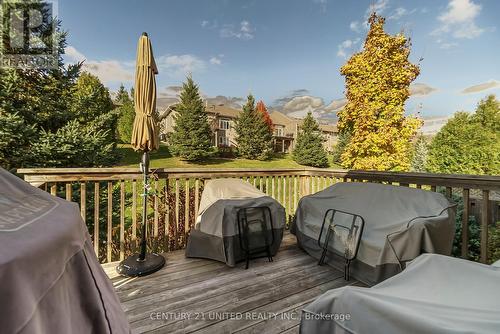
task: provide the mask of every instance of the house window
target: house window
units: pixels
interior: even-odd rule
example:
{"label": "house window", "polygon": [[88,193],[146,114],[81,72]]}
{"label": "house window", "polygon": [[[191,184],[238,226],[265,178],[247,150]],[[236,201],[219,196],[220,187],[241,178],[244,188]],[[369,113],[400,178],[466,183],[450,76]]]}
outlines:
{"label": "house window", "polygon": [[219,138],[219,146],[230,146],[229,139],[228,137],[222,136],[220,137]]}
{"label": "house window", "polygon": [[276,127],[275,130],[275,136],[282,137],[284,136],[284,131],[282,130],[285,130],[281,127]]}
{"label": "house window", "polygon": [[219,120],[219,129],[225,130],[229,130],[230,128],[230,121],[226,119],[223,119]]}

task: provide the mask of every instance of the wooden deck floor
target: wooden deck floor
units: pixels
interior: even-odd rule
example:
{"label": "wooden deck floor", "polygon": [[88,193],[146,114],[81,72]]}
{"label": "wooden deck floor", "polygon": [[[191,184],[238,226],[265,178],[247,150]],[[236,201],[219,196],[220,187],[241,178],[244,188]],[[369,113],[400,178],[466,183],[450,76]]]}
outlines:
{"label": "wooden deck floor", "polygon": [[315,260],[297,247],[293,236],[286,233],[281,248],[273,262],[269,262],[264,258],[251,261],[249,270],[245,270],[242,262],[233,269],[220,262],[201,259],[188,259],[184,257],[184,251],[166,253],[167,265],[162,270],[149,276],[140,278],[126,278],[118,276],[114,270],[116,263],[104,264],[104,268],[112,280],[131,325],[133,333],[297,333],[301,309],[325,291],[350,284],[361,285],[356,281],[344,281],[342,273],[328,266],[318,266]]}

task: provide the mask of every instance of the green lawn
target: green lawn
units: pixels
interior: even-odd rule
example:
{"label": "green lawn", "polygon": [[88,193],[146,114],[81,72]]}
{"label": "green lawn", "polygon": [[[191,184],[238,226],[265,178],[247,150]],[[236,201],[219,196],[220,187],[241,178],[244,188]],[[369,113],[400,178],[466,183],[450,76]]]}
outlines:
{"label": "green lawn", "polygon": [[[167,146],[161,145],[158,151],[151,153],[151,167],[154,168],[297,168],[304,167],[292,160],[290,154],[279,154],[267,161],[240,159],[214,158],[201,163],[193,163],[182,161],[178,158],[171,155]],[[137,167],[140,161],[140,152],[134,152],[130,145],[119,145],[118,149],[123,157],[116,167]],[[340,167],[330,162],[330,168],[340,168]]]}

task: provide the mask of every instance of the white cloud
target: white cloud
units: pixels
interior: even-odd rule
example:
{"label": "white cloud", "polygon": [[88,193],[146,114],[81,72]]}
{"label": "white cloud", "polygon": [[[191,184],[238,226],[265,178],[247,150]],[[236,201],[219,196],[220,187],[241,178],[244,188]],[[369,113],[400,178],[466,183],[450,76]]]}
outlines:
{"label": "white cloud", "polygon": [[68,45],[65,49],[65,57],[69,58],[67,59],[73,62],[80,62],[85,60],[86,59],[85,56],[74,47],[70,45]]}
{"label": "white cloud", "polygon": [[440,36],[438,35],[448,34],[457,39],[472,39],[481,35],[485,30],[485,29],[478,27],[475,21],[481,12],[482,6],[479,4],[475,3],[471,0],[450,0],[447,7],[446,11],[438,16],[438,20],[441,25],[430,34],[433,35]]}
{"label": "white cloud", "polygon": [[328,105],[325,104],[323,99],[315,96],[307,95],[309,92],[305,89],[298,89],[286,96],[278,99],[274,103],[272,109],[282,112],[292,117],[301,118],[305,117],[309,111],[313,114],[313,116],[319,119],[330,120],[335,119],[337,111],[338,111],[346,105],[347,101],[345,98],[332,100]]}
{"label": "white cloud", "polygon": [[361,23],[358,21],[352,21],[350,24],[350,29],[355,32],[360,33],[362,30]]}
{"label": "white cloud", "polygon": [[488,82],[482,83],[465,88],[461,93],[466,94],[475,93],[487,90],[493,89],[500,88],[500,81],[495,80],[491,80]]}
{"label": "white cloud", "polygon": [[222,62],[221,58],[220,58],[216,56],[210,58],[209,62],[214,65],[220,65]]}
{"label": "white cloud", "polygon": [[[113,59],[105,60],[91,60],[86,58],[84,54],[72,46],[65,47],[65,58],[68,63],[74,63],[84,61],[82,69],[98,77],[104,84],[117,83],[126,83],[134,81],[135,64],[135,60],[125,61],[121,61]],[[185,75],[189,73],[205,70],[206,62],[194,55],[188,54],[183,55],[167,55],[156,57],[156,62],[160,73],[176,77]],[[221,55],[217,57],[213,57],[220,61]]]}
{"label": "white cloud", "polygon": [[347,99],[343,98],[340,99],[332,100],[332,102],[324,108],[324,111],[328,113],[335,112],[336,112],[342,109],[347,103],[348,102]]}
{"label": "white cloud", "polygon": [[313,2],[320,5],[322,11],[325,12],[326,10],[327,5],[328,1],[329,0],[313,0]]}
{"label": "white cloud", "polygon": [[457,42],[446,42],[440,39],[436,41],[441,49],[445,49],[445,50],[453,48],[459,45]]}
{"label": "white cloud", "polygon": [[424,83],[415,83],[410,86],[410,92],[411,96],[424,96],[429,95],[436,91],[437,91],[437,89],[428,85]]}
{"label": "white cloud", "polygon": [[376,2],[371,4],[367,9],[365,13],[368,18],[373,12],[375,12],[380,15],[381,14],[383,14],[388,7],[389,3],[389,0],[377,0]]}
{"label": "white cloud", "polygon": [[211,21],[207,20],[202,20],[201,23],[201,27],[205,29],[214,29],[218,27],[218,22],[215,20]]}
{"label": "white cloud", "polygon": [[399,7],[395,9],[394,13],[390,16],[389,15],[389,19],[392,19],[397,20],[404,16],[408,14],[408,12],[405,8],[401,7]]}
{"label": "white cloud", "polygon": [[74,63],[83,61],[82,70],[86,71],[98,77],[104,84],[115,83],[123,83],[132,82],[134,79],[134,73],[133,62],[123,62],[116,60],[90,60],[85,57],[85,55],[69,44],[65,49],[65,57],[68,63]]}
{"label": "white cloud", "polygon": [[235,38],[243,40],[249,40],[254,38],[255,28],[253,28],[249,21],[244,20],[240,22],[239,27],[236,27],[232,24],[228,24],[224,25],[220,31],[220,36],[223,38]]}
{"label": "white cloud", "polygon": [[346,59],[347,57],[351,52],[354,46],[360,42],[360,38],[356,38],[355,40],[348,39],[343,41],[343,42],[338,45],[337,56]]}
{"label": "white cloud", "polygon": [[115,60],[105,60],[101,61],[86,61],[83,66],[83,70],[95,75],[105,84],[108,84],[113,82],[120,83],[132,82],[134,79],[134,71],[133,67],[128,67],[122,62]]}
{"label": "white cloud", "polygon": [[189,54],[185,54],[183,55],[167,55],[158,57],[156,62],[158,67],[160,71],[163,70],[174,75],[186,75],[186,74],[202,70],[206,67],[205,61],[193,55]]}

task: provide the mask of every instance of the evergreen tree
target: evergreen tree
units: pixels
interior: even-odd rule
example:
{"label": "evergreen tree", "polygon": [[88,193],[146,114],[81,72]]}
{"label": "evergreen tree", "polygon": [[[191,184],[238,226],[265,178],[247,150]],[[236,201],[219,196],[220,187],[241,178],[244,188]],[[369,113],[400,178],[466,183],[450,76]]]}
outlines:
{"label": "evergreen tree", "polygon": [[428,152],[428,143],[426,138],[421,134],[417,138],[414,144],[411,168],[412,171],[421,172],[426,172],[426,164]]}
{"label": "evergreen tree", "polygon": [[454,115],[438,133],[433,139],[430,145],[427,163],[427,168],[430,172],[456,174],[477,174],[496,175],[500,174],[500,130],[499,126],[500,108],[500,104],[493,95],[481,101],[478,106],[475,114],[471,114],[464,112],[459,112]]}
{"label": "evergreen tree", "polygon": [[117,93],[116,98],[116,102],[119,106],[116,110],[118,114],[118,137],[122,143],[130,143],[132,134],[134,118],[135,118],[135,111],[133,102],[128,93],[125,89],[123,85],[121,85]]}
{"label": "evergreen tree", "polygon": [[333,162],[340,165],[342,164],[342,155],[349,144],[349,142],[351,138],[351,134],[349,131],[345,130],[339,133],[337,142],[333,148],[332,157]]}
{"label": "evergreen tree", "polygon": [[128,93],[123,84],[121,84],[116,94],[115,102],[119,105],[122,105],[131,102],[131,99]]}
{"label": "evergreen tree", "polygon": [[[2,166],[8,169],[33,166],[82,166],[89,161],[85,155],[89,152],[84,147],[83,138],[99,141],[101,144],[94,146],[94,155],[107,155],[109,159],[116,156],[107,149],[107,144],[114,145],[116,118],[111,110],[112,106],[108,91],[100,83],[97,78],[84,74],[82,79],[77,81],[80,76],[81,63],[65,66],[62,57],[58,56],[56,68],[47,68],[25,69],[0,67],[0,160]],[[73,153],[80,162],[70,162],[65,154],[57,155],[57,161],[44,154],[56,150],[65,150],[60,144],[73,141],[74,131],[64,131],[69,128],[86,130],[81,143],[76,142],[72,147]],[[60,55],[64,54],[67,33],[61,30],[61,22],[55,19],[57,44]],[[45,15],[49,15],[44,3],[28,3],[12,2],[16,6],[24,5],[30,8],[38,6]],[[52,40],[52,23],[40,25],[41,35]],[[107,164],[110,160],[96,162],[100,165]],[[94,165],[85,165],[86,168]],[[40,145],[45,145],[42,150]],[[0,49],[5,46],[1,44]]]}
{"label": "evergreen tree", "polygon": [[328,163],[327,154],[323,146],[324,138],[323,138],[318,124],[313,117],[310,111],[304,119],[300,129],[295,147],[292,153],[294,161],[300,164],[315,167],[327,167]]}
{"label": "evergreen tree", "polygon": [[352,56],[341,69],[341,74],[346,78],[346,95],[348,103],[338,114],[339,118],[338,127],[341,132],[347,131],[352,134],[349,144],[342,155],[342,165],[347,168],[361,169],[392,170],[407,170],[410,166],[411,141],[421,123],[418,119],[404,116],[404,105],[410,94],[409,87],[411,83],[419,74],[419,67],[409,62],[410,46],[409,40],[402,34],[391,36],[384,31],[385,19],[374,14],[369,18],[370,28],[362,51]]}
{"label": "evergreen tree", "polygon": [[187,161],[199,161],[207,159],[213,155],[213,150],[211,138],[212,134],[203,102],[200,96],[198,87],[194,82],[191,76],[188,76],[180,95],[180,102],[176,107],[176,112],[174,130],[170,138],[171,149],[173,154],[178,156]]}
{"label": "evergreen tree", "polygon": [[235,129],[237,134],[238,153],[242,158],[264,160],[269,159],[272,154],[272,126],[269,122],[267,111],[263,103],[259,106],[260,110],[258,111],[255,106],[255,98],[250,94],[247,98],[247,103],[243,106],[243,110],[237,120]]}

